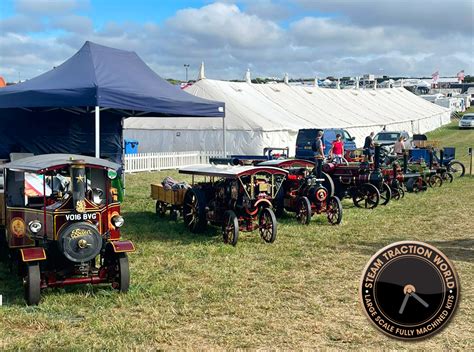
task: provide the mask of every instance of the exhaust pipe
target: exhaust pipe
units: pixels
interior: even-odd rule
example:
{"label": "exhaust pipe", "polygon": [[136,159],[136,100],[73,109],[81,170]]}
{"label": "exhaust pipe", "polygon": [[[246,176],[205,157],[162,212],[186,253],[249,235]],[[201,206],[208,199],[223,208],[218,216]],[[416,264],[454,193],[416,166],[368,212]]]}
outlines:
{"label": "exhaust pipe", "polygon": [[380,168],[381,150],[381,145],[377,143],[376,145],[375,143],[375,154],[374,165],[374,169],[376,170]]}
{"label": "exhaust pipe", "polygon": [[85,172],[85,162],[82,160],[74,160],[70,168],[72,191],[73,202],[76,212],[81,213],[85,212],[86,208],[85,199],[86,181],[87,183]]}
{"label": "exhaust pipe", "polygon": [[429,169],[431,170],[433,167],[433,150],[431,147],[428,151],[429,161]]}
{"label": "exhaust pipe", "polygon": [[444,149],[440,149],[440,166],[441,166],[445,165],[443,164],[444,160]]}

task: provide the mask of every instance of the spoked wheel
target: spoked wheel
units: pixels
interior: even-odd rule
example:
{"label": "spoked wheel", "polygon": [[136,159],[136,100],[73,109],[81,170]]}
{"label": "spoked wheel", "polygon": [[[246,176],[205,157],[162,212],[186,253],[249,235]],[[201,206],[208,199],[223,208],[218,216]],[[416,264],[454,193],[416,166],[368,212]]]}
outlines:
{"label": "spoked wheel", "polygon": [[438,174],[430,176],[428,183],[431,188],[440,187],[442,186],[443,182],[442,178]]}
{"label": "spoked wheel", "polygon": [[411,178],[407,181],[406,185],[407,191],[410,192],[416,193],[426,191],[427,189],[427,182],[421,178]]}
{"label": "spoked wheel", "polygon": [[465,173],[465,166],[460,162],[456,160],[452,161],[448,164],[448,171],[451,172],[454,177],[454,178],[463,177]]}
{"label": "spoked wheel", "polygon": [[452,183],[454,179],[454,177],[452,173],[450,172],[445,172],[441,174],[441,178],[443,179],[443,182]]}
{"label": "spoked wheel", "polygon": [[353,195],[353,202],[356,207],[363,207],[367,209],[371,209],[375,208],[379,204],[380,198],[380,193],[378,189],[373,185],[366,182],[356,189]]}
{"label": "spoked wheel", "polygon": [[195,188],[187,191],[184,198],[183,210],[183,214],[184,222],[187,228],[193,233],[198,233],[204,231],[207,225],[206,217],[205,202],[205,197],[204,193],[201,189]]}
{"label": "spoked wheel", "polygon": [[392,197],[392,192],[390,186],[386,183],[384,182],[382,186],[382,189],[380,193],[380,197],[381,205],[387,205]]}
{"label": "spoked wheel", "polygon": [[324,180],[322,184],[328,191],[329,196],[334,196],[335,190],[335,186],[334,182],[329,174],[322,172],[322,177]]}
{"label": "spoked wheel", "polygon": [[275,215],[271,208],[265,208],[260,211],[259,217],[259,229],[260,235],[263,240],[268,243],[272,243],[275,241],[277,234],[277,223]]}
{"label": "spoked wheel", "polygon": [[38,305],[40,300],[41,294],[41,279],[40,268],[39,263],[35,262],[31,262],[33,263],[28,263],[26,269],[26,273],[23,280],[24,287],[25,299],[28,305]]}
{"label": "spoked wheel", "polygon": [[128,257],[126,253],[111,253],[107,260],[108,278],[112,285],[112,287],[120,292],[124,293],[128,292],[129,287],[130,283],[130,277]]}
{"label": "spoked wheel", "polygon": [[402,187],[399,187],[392,189],[392,199],[396,200],[400,200],[400,199],[404,198],[405,194],[405,192]]}
{"label": "spoked wheel", "polygon": [[223,239],[224,243],[233,245],[234,247],[237,243],[239,234],[239,224],[238,219],[234,211],[229,210],[224,213],[224,221],[222,227],[223,235]]}
{"label": "spoked wheel", "polygon": [[312,214],[311,205],[311,204],[308,198],[304,196],[303,196],[297,199],[296,217],[297,221],[301,224],[308,225],[310,222]]}
{"label": "spoked wheel", "polygon": [[342,219],[342,204],[339,198],[335,196],[328,197],[326,209],[328,221],[333,225],[337,225],[341,223]]}
{"label": "spoked wheel", "polygon": [[161,217],[165,217],[164,216],[167,210],[166,204],[165,203],[161,201],[157,201],[156,204],[156,214]]}

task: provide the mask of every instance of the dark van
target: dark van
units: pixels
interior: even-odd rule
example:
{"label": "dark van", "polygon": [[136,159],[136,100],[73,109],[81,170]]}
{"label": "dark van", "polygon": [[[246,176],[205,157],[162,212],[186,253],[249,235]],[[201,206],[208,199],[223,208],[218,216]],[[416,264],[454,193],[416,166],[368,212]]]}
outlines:
{"label": "dark van", "polygon": [[314,153],[312,149],[312,144],[316,137],[318,131],[323,131],[323,143],[325,148],[324,151],[326,156],[327,156],[331,147],[332,143],[336,138],[336,134],[341,134],[344,145],[345,150],[356,150],[356,145],[354,141],[355,137],[353,137],[344,129],[300,129],[298,133],[296,144],[296,150],[295,157],[298,159],[314,160]]}

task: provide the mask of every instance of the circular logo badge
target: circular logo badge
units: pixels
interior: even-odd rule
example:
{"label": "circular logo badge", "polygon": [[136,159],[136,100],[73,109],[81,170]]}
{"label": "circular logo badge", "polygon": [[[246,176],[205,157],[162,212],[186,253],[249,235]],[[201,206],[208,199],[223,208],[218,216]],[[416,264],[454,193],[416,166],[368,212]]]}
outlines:
{"label": "circular logo badge", "polygon": [[370,259],[363,272],[360,285],[360,299],[364,310],[369,319],[378,329],[392,337],[409,340],[422,338],[439,332],[447,323],[454,313],[458,303],[460,286],[457,275],[452,264],[446,256],[436,248],[423,242],[411,241],[404,241],[392,244],[380,250]]}
{"label": "circular logo badge", "polygon": [[10,224],[10,228],[13,234],[18,238],[22,238],[25,236],[26,232],[26,226],[25,222],[22,218],[18,217],[16,217],[12,219]]}

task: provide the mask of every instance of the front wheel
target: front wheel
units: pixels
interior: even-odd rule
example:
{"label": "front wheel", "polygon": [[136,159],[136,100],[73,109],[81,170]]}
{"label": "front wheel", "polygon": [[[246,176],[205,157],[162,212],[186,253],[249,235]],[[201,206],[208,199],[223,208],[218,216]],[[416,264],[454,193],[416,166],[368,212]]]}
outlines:
{"label": "front wheel", "polygon": [[375,208],[379,204],[380,198],[380,193],[378,189],[374,185],[366,183],[358,187],[355,191],[353,195],[353,202],[356,207],[363,207],[367,209],[371,209]]}
{"label": "front wheel", "polygon": [[130,277],[128,257],[126,253],[114,253],[112,257],[109,260],[108,266],[109,278],[113,288],[120,292],[124,293],[128,292],[130,283]]}
{"label": "front wheel", "polygon": [[297,220],[300,224],[308,225],[310,223],[312,212],[311,208],[311,204],[307,197],[303,196],[297,200],[296,218]]}
{"label": "front wheel", "polygon": [[441,178],[442,176],[443,182],[445,182],[452,183],[454,179],[453,175],[452,174],[452,173],[447,171],[447,172],[442,173]]}
{"label": "front wheel", "polygon": [[392,192],[390,186],[386,183],[384,182],[382,186],[382,190],[380,192],[381,201],[381,205],[387,205],[392,197]]}
{"label": "front wheel", "polygon": [[165,203],[161,201],[157,201],[156,204],[156,214],[160,217],[164,217],[165,213],[166,215],[167,208]]}
{"label": "front wheel", "polygon": [[341,223],[342,219],[342,204],[339,198],[335,196],[332,196],[328,198],[326,210],[329,223],[333,225],[337,225]]}
{"label": "front wheel", "polygon": [[392,189],[392,199],[396,200],[400,200],[400,199],[404,198],[405,194],[405,192],[402,187],[399,187]]}
{"label": "front wheel", "polygon": [[27,264],[26,273],[23,281],[24,287],[25,299],[28,305],[38,305],[40,300],[41,294],[41,279],[40,268],[39,263],[35,262],[36,263],[31,263]]}
{"label": "front wheel", "polygon": [[271,208],[265,208],[260,212],[259,219],[259,229],[260,235],[263,240],[268,243],[272,243],[275,241],[277,234],[277,223],[275,215]]}
{"label": "front wheel", "polygon": [[223,238],[224,243],[233,245],[234,247],[237,243],[239,234],[239,224],[238,219],[234,211],[229,210],[224,213],[224,221],[222,226]]}
{"label": "front wheel", "polygon": [[442,186],[443,182],[441,176],[437,175],[433,175],[429,177],[428,183],[431,188],[440,187]]}
{"label": "front wheel", "polygon": [[465,166],[460,162],[456,160],[452,160],[448,165],[448,171],[452,173],[452,174],[455,178],[462,177],[464,176],[465,172]]}

